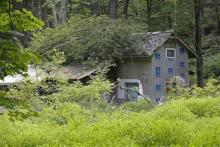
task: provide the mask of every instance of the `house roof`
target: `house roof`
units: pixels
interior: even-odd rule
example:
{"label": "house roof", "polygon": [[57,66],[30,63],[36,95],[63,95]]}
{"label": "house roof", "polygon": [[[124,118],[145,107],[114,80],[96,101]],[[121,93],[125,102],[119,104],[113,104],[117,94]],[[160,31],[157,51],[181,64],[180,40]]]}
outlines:
{"label": "house roof", "polygon": [[52,71],[53,72],[49,75],[52,77],[60,77],[66,79],[70,79],[79,80],[85,77],[89,76],[94,73],[100,69],[101,69],[101,65],[100,65],[93,67],[88,66],[81,64],[73,64],[71,65],[61,66],[59,69]]}
{"label": "house roof", "polygon": [[[38,68],[37,69],[30,65],[29,64],[27,74],[29,79],[36,80],[41,80],[46,77],[50,77],[55,78],[60,77],[58,78],[68,79],[79,80],[92,74],[96,72],[102,68],[102,65],[98,65],[94,67],[88,66],[81,64],[75,64],[77,63],[69,65],[63,66],[61,66],[56,69],[55,69],[48,74],[45,70]],[[23,75],[10,75],[12,76],[7,76],[2,80],[0,80],[0,85],[13,85],[19,83],[24,80],[25,77],[21,76]]]}
{"label": "house roof", "polygon": [[187,49],[195,56],[196,56],[196,53],[193,48],[192,48],[188,45],[183,40],[176,36],[173,30],[169,30],[171,31],[159,32],[151,32],[140,34],[142,35],[142,39],[143,43],[144,52],[141,53],[141,55],[147,56],[151,56],[154,52],[155,50],[161,46],[169,39],[174,39],[181,44]]}

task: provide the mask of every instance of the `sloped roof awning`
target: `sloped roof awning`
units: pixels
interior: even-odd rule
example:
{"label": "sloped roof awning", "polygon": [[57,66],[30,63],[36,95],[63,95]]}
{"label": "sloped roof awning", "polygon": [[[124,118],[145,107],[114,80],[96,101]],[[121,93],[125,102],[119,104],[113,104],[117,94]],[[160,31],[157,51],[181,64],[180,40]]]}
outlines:
{"label": "sloped roof awning", "polygon": [[83,78],[91,75],[101,69],[101,66],[97,66],[93,67],[87,66],[80,64],[73,64],[75,65],[62,66],[58,69],[51,72],[50,76],[53,77],[57,77],[65,79],[79,80]]}

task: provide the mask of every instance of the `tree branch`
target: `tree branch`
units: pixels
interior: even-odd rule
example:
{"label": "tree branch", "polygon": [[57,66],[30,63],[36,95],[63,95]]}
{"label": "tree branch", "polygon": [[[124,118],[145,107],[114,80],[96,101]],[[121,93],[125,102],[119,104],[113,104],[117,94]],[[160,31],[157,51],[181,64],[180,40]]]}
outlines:
{"label": "tree branch", "polygon": [[142,94],[138,91],[128,88],[120,86],[115,86],[118,87],[123,90],[129,90],[135,92],[139,95],[143,97],[147,102],[153,106],[154,105],[150,99]]}

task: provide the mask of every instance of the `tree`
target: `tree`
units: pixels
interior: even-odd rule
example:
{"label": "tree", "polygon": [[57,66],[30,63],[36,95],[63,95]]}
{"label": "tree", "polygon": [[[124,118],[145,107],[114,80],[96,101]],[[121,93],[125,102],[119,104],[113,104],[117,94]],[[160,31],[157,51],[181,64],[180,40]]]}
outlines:
{"label": "tree", "polygon": [[[79,62],[86,62],[90,64],[101,62],[104,60],[109,60],[120,59],[125,53],[134,54],[136,50],[139,50],[137,41],[134,35],[132,37],[131,33],[134,31],[131,29],[135,28],[135,33],[138,27],[134,27],[133,25],[119,19],[113,21],[109,18],[105,16],[93,17],[84,17],[77,15],[70,18],[68,23],[65,24],[54,29],[47,29],[43,32],[40,32],[36,34],[31,45],[31,48],[37,51],[47,61],[52,61],[51,57],[53,57],[54,51],[63,52],[66,59],[66,63]],[[144,27],[141,32],[146,29]],[[142,24],[137,24],[140,26]]]}
{"label": "tree", "polygon": [[125,0],[124,3],[124,7],[123,14],[125,18],[128,18],[128,10],[129,4],[129,0]]}
{"label": "tree", "polygon": [[[41,29],[43,25],[43,22],[42,22],[32,15],[32,13],[24,9],[15,9],[12,4],[10,0],[4,0],[0,2],[0,79],[1,79],[7,75],[11,75],[17,73],[21,73],[27,69],[27,64],[32,60],[34,56],[32,52],[28,50],[25,50],[22,45],[22,40],[25,36],[24,33],[34,31],[38,29]],[[23,33],[18,33],[21,32]]]}
{"label": "tree", "polygon": [[201,0],[194,0],[194,4],[195,10],[194,8],[195,18],[195,46],[197,54],[197,85],[200,87],[204,86],[203,85],[203,59],[201,43],[202,36],[201,35],[201,21],[200,23],[201,19]]}
{"label": "tree", "polygon": [[60,24],[63,24],[65,21],[67,16],[67,12],[68,0],[61,0],[61,4],[60,15]]}
{"label": "tree", "polygon": [[115,19],[117,18],[117,0],[110,0],[109,3],[109,14],[110,18]]}
{"label": "tree", "polygon": [[152,6],[152,0],[147,0],[147,20],[148,26],[148,30],[151,31],[151,20]]}

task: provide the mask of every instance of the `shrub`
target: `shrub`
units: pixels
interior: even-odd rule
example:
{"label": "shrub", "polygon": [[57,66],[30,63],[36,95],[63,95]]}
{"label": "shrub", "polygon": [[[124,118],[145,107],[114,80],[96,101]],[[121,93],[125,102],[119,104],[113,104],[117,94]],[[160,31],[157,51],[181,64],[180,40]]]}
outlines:
{"label": "shrub", "polygon": [[174,87],[172,87],[166,99],[167,100],[184,99],[196,98],[200,98],[215,97],[220,95],[219,91],[220,89],[220,85],[216,84],[218,83],[216,79],[208,79],[204,87],[202,88],[195,85],[190,88],[185,85],[186,84],[178,83],[177,81],[177,85]]}
{"label": "shrub", "polygon": [[[111,89],[111,83],[102,77],[98,76],[93,78],[91,82],[87,85],[83,85],[77,82],[71,85],[62,85],[62,91],[50,95],[36,96],[41,99],[37,102],[42,103],[40,111],[35,111],[38,115],[31,115],[30,106],[36,105],[36,101],[30,101],[34,98],[26,100],[26,104],[30,107],[18,107],[18,113],[12,121],[11,111],[0,116],[0,146],[59,146],[220,146],[220,96],[218,96],[210,90],[211,85],[207,85],[204,89],[209,92],[207,99],[207,94],[195,94],[189,98],[184,98],[168,101],[165,104],[156,106],[153,109],[145,100],[133,103],[128,103],[121,106],[112,106],[102,103],[102,94]],[[23,119],[19,119],[22,114],[28,115]],[[45,104],[45,99],[50,100],[50,104]]]}

